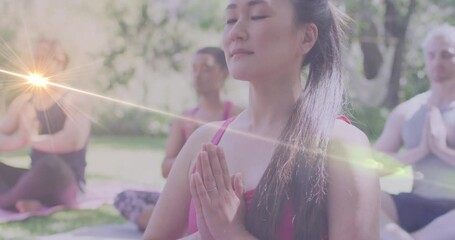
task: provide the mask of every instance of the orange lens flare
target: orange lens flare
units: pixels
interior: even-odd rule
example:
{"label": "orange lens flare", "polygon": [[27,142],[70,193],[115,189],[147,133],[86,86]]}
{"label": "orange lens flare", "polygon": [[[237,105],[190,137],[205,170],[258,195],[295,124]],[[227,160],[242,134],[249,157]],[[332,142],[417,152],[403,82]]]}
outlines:
{"label": "orange lens flare", "polygon": [[38,74],[31,74],[26,78],[29,83],[35,86],[40,87],[45,87],[48,83],[48,79]]}

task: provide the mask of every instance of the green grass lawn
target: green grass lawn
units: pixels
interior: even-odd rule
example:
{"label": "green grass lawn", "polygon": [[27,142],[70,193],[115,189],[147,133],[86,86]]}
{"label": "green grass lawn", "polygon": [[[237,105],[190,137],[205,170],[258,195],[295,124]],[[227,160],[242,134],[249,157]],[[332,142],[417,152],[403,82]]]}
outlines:
{"label": "green grass lawn", "polygon": [[[87,179],[89,183],[97,182],[116,181],[127,183],[145,184],[153,189],[161,189],[164,185],[164,180],[161,176],[160,167],[164,152],[165,138],[138,137],[117,137],[93,137],[90,141],[87,158]],[[31,239],[35,236],[39,236],[70,231],[81,227],[126,222],[112,206],[104,206],[95,210],[74,210],[62,211],[48,217],[38,217],[29,219],[25,221],[0,224],[0,239]],[[404,177],[406,174],[388,177],[382,179],[382,186],[392,192],[403,191],[410,183],[408,178]],[[0,161],[20,167],[27,167],[30,163],[27,154],[27,149],[17,153],[0,155]]]}
{"label": "green grass lawn", "polygon": [[[117,137],[95,137],[91,139],[87,157],[87,182],[95,182],[118,181],[120,182],[144,184],[154,189],[161,189],[164,185],[164,179],[161,177],[160,166],[164,151],[165,138],[137,137]],[[74,210],[62,211],[47,217],[37,217],[29,219],[25,221],[0,224],[0,239],[31,239],[35,236],[39,236],[65,232],[85,226],[91,226],[104,224],[121,223],[125,221],[112,206],[104,206],[95,210]],[[30,163],[27,155],[27,151],[25,150],[12,154],[1,154],[0,158],[2,162],[19,167],[27,167]]]}
{"label": "green grass lawn", "polygon": [[39,236],[65,232],[73,230],[82,227],[100,225],[105,224],[122,223],[126,222],[117,212],[112,206],[106,205],[95,210],[76,210],[61,211],[47,217],[37,217],[18,222],[13,222],[0,224],[0,239],[33,239],[33,236]]}

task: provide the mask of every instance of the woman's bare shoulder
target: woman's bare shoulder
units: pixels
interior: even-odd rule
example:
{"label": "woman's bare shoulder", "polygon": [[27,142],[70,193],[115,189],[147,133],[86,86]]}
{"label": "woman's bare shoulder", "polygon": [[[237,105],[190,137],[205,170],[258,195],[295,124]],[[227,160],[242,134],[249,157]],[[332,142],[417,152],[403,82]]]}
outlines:
{"label": "woman's bare shoulder", "polygon": [[340,142],[351,145],[352,144],[362,146],[369,146],[369,142],[368,138],[364,132],[359,129],[355,126],[343,120],[339,119],[335,120],[335,121],[332,133],[331,140],[334,141]]}

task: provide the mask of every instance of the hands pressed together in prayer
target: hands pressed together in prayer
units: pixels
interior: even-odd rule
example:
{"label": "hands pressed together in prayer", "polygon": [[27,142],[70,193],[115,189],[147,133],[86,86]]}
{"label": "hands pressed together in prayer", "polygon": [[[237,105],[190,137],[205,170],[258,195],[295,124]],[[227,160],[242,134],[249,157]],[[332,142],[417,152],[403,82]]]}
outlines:
{"label": "hands pressed together in prayer", "polygon": [[23,107],[23,112],[20,118],[19,130],[22,141],[24,141],[24,145],[29,145],[31,144],[33,140],[37,138],[39,134],[39,123],[37,119],[36,113],[34,109],[31,105],[32,104],[25,104]]}
{"label": "hands pressed together in prayer", "polygon": [[432,107],[430,110],[428,118],[429,137],[428,139],[429,147],[432,152],[436,153],[447,148],[447,129],[443,120],[441,112],[436,108]]}
{"label": "hands pressed together in prayer", "polygon": [[427,113],[422,134],[421,142],[419,147],[425,150],[425,154],[433,153],[437,155],[442,152],[447,151],[448,147],[447,142],[447,129],[443,120],[442,114],[439,109],[433,106],[428,106],[429,110]]}
{"label": "hands pressed together in prayer", "polygon": [[240,174],[230,175],[228,169],[223,150],[219,147],[212,144],[205,144],[202,151],[197,155],[196,170],[191,176],[190,187],[192,198],[195,205],[197,218],[197,224],[199,231],[199,235],[201,239],[233,239],[233,236],[239,236],[247,233],[245,226],[245,221],[246,203],[243,195],[244,189]]}

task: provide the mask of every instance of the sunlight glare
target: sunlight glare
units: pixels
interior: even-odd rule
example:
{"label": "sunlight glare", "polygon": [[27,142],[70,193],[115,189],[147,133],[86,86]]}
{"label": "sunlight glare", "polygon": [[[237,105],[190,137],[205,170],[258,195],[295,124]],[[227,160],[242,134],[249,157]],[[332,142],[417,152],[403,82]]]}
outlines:
{"label": "sunlight glare", "polygon": [[47,85],[48,81],[48,79],[38,74],[30,74],[27,78],[28,82],[33,85],[39,87],[45,87]]}

